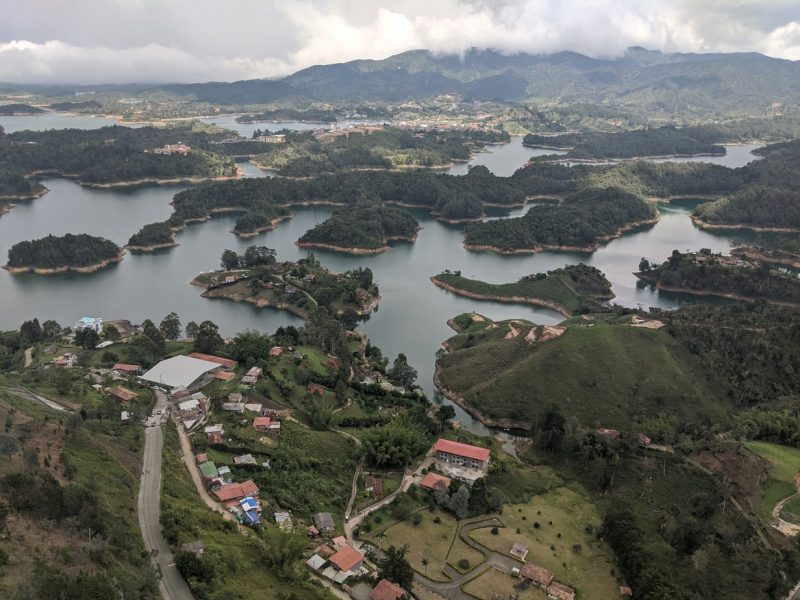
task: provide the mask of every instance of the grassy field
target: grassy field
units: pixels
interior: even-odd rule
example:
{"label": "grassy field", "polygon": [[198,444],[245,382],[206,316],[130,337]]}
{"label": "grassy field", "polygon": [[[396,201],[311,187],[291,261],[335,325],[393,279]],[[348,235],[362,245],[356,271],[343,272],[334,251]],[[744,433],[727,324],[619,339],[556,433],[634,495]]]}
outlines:
{"label": "grassy field", "polygon": [[[769,461],[771,465],[770,477],[763,489],[762,504],[762,514],[767,520],[771,520],[771,512],[776,503],[797,491],[794,479],[800,470],[800,449],[764,442],[751,441],[746,443],[747,447],[755,453]],[[800,511],[800,502],[791,503],[790,512]]]}
{"label": "grassy field", "polygon": [[[514,591],[514,584],[518,582],[518,579],[492,568],[463,585],[461,590],[480,600],[493,600],[498,594],[505,598],[517,594],[518,600],[545,600],[549,597],[545,592],[533,586],[522,592]],[[610,596],[606,598],[615,598],[615,596]]]}
{"label": "grassy field", "polygon": [[265,564],[263,544],[255,533],[248,531],[244,534],[212,512],[201,501],[179,457],[179,446],[177,434],[171,426],[164,429],[165,443],[162,482],[162,519],[176,536],[176,545],[201,538],[205,546],[204,559],[215,565],[217,574],[210,585],[204,587],[202,597],[211,600],[256,600],[264,597],[265,590],[269,590],[270,597],[278,597],[282,594],[304,600],[314,600],[328,597],[322,590],[310,583],[304,584],[279,580]]}
{"label": "grassy field", "polygon": [[468,403],[488,416],[530,423],[549,403],[557,403],[565,416],[577,418],[582,424],[624,428],[634,416],[646,417],[662,413],[668,405],[670,412],[695,421],[725,422],[728,406],[720,398],[720,392],[711,375],[702,371],[700,363],[663,330],[652,330],[585,320],[583,326],[571,325],[562,336],[543,344],[527,344],[521,336],[505,340],[506,327],[485,328],[455,350],[439,358],[441,380],[445,387],[455,391]]}
{"label": "grassy field", "polygon": [[[542,565],[550,569],[558,580],[572,586],[581,592],[581,598],[601,600],[614,597],[619,585],[609,571],[614,568],[614,558],[611,549],[604,543],[597,540],[593,532],[597,530],[602,520],[594,505],[585,497],[565,487],[560,487],[536,496],[532,501],[523,505],[506,505],[500,518],[505,525],[495,536],[488,527],[471,532],[472,537],[492,550],[508,554],[513,544],[520,542],[530,550],[526,561]],[[587,525],[591,526],[591,533],[587,533]]]}

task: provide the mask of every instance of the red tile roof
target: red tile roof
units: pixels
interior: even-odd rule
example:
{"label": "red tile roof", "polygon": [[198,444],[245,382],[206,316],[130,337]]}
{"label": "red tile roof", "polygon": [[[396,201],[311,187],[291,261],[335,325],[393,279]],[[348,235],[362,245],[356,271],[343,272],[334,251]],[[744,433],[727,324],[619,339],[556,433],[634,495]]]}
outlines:
{"label": "red tile roof", "polygon": [[448,489],[451,483],[451,479],[433,472],[428,472],[422,479],[419,485],[424,488],[431,490],[435,490],[441,487]]}
{"label": "red tile roof", "polygon": [[126,402],[132,400],[137,397],[136,393],[123,387],[119,386],[108,390],[110,394]]}
{"label": "red tile roof", "polygon": [[554,581],[547,589],[548,596],[557,600],[574,600],[575,596],[575,592],[573,588],[564,584]]}
{"label": "red tile roof", "polygon": [[242,490],[245,496],[255,495],[259,493],[259,489],[257,485],[251,480],[247,480],[241,484]]}
{"label": "red tile roof", "polygon": [[188,356],[198,359],[216,363],[229,368],[233,368],[237,366],[237,362],[233,360],[203,353],[193,352]]}
{"label": "red tile roof", "polygon": [[405,595],[405,590],[387,579],[382,579],[378,584],[371,592],[369,596],[370,600],[398,600]]}
{"label": "red tile roof", "polygon": [[328,559],[341,571],[350,571],[363,560],[363,557],[359,551],[349,546],[345,546]]}
{"label": "red tile roof", "polygon": [[553,581],[553,573],[549,570],[543,567],[530,563],[525,563],[520,571],[520,577],[530,580],[539,585],[546,587]]}
{"label": "red tile roof", "polygon": [[134,372],[142,369],[141,365],[120,363],[116,363],[112,368],[113,371]]}
{"label": "red tile roof", "polygon": [[444,439],[438,439],[434,447],[437,452],[443,452],[472,459],[485,462],[489,460],[490,454],[489,449]]}
{"label": "red tile roof", "polygon": [[227,381],[233,378],[235,375],[234,373],[225,371],[218,371],[213,374],[214,378],[219,379],[217,380]]}
{"label": "red tile roof", "polygon": [[271,418],[269,417],[255,417],[253,423],[253,427],[258,429],[259,428],[267,428],[270,426]]}
{"label": "red tile roof", "polygon": [[196,461],[198,464],[203,463],[208,461],[208,458],[207,453],[200,453],[195,456]]}
{"label": "red tile roof", "polygon": [[238,499],[257,494],[259,490],[258,486],[251,480],[248,480],[242,483],[231,483],[222,486],[213,492],[217,499],[221,502]]}

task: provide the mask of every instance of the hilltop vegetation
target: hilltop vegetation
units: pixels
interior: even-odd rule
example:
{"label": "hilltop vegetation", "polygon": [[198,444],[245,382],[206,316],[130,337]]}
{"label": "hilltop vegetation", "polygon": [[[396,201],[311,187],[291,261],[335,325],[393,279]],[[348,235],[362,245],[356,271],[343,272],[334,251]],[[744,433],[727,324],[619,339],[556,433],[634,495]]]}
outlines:
{"label": "hilltop vegetation", "polygon": [[144,225],[138,232],[130,237],[126,246],[134,250],[142,250],[142,251],[156,247],[166,247],[176,245],[174,232],[167,222],[157,222]]}
{"label": "hilltop vegetation", "polygon": [[594,189],[588,188],[565,197],[562,203],[554,205],[541,205],[532,207],[525,216],[469,224],[465,231],[465,247],[472,249],[489,249],[506,253],[523,251],[536,252],[543,249],[576,248],[591,250],[596,249],[597,244],[617,236],[623,231],[635,225],[653,222],[657,219],[658,213],[655,207],[638,197],[617,188]]}
{"label": "hilltop vegetation", "polygon": [[8,104],[0,104],[0,115],[12,116],[15,115],[32,115],[44,113],[46,111],[40,108],[26,104],[20,103],[10,103]]}
{"label": "hilltop vegetation", "polygon": [[571,265],[548,272],[525,276],[515,283],[492,284],[463,277],[458,273],[444,272],[431,278],[433,283],[458,294],[462,294],[472,298],[513,302],[539,304],[555,308],[563,313],[590,312],[591,307],[598,307],[599,301],[611,299],[615,296],[611,291],[611,285],[602,272],[595,268],[582,264]]}
{"label": "hilltop vegetation", "polygon": [[121,249],[114,243],[106,239],[85,234],[67,234],[60,237],[50,235],[37,240],[18,242],[9,249],[7,267],[11,270],[50,270],[89,269],[121,259]]}
{"label": "hilltop vegetation", "polygon": [[0,201],[7,200],[19,200],[35,198],[43,194],[46,190],[41,184],[28,178],[19,170],[15,168],[11,168],[0,164]]}
{"label": "hilltop vegetation", "polygon": [[649,156],[660,156],[725,155],[725,148],[717,144],[722,136],[716,130],[705,127],[676,128],[672,126],[611,133],[584,133],[547,136],[528,134],[522,139],[525,146],[563,148],[569,150],[564,157],[574,159],[616,159]]}

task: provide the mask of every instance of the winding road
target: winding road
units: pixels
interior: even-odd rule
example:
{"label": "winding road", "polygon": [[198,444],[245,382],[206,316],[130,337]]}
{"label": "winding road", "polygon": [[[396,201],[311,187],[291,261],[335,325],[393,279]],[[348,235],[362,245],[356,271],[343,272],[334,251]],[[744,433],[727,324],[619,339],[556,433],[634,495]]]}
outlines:
{"label": "winding road", "polygon": [[152,413],[145,422],[145,440],[142,471],[137,505],[139,522],[146,549],[152,556],[161,575],[158,587],[164,600],[192,600],[193,597],[186,583],[175,565],[174,557],[168,544],[163,537],[160,522],[160,504],[161,464],[163,445],[163,439],[161,427],[165,420],[158,412],[163,413],[168,403],[166,395],[159,390],[155,390],[156,402]]}

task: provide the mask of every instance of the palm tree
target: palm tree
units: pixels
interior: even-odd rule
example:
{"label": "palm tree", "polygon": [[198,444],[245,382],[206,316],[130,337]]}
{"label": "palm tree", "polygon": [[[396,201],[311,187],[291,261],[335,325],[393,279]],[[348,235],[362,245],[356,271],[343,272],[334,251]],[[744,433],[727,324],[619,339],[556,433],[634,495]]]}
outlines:
{"label": "palm tree", "polygon": [[427,575],[427,568],[429,564],[429,560],[426,558],[422,558],[421,563],[424,568],[425,572],[425,575]]}

